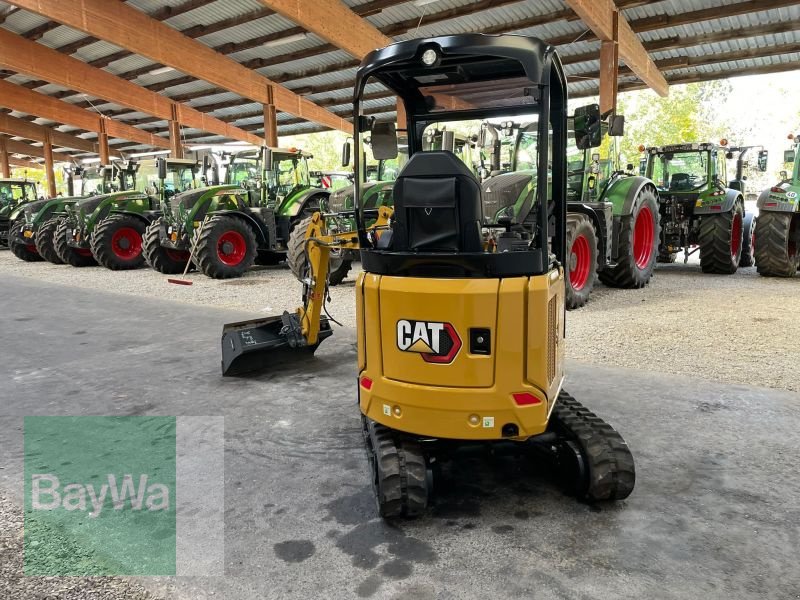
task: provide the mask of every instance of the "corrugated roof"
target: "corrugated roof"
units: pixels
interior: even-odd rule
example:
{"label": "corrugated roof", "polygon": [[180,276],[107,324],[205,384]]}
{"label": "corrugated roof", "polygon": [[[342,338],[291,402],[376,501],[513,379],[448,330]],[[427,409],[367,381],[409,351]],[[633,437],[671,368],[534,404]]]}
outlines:
{"label": "corrugated roof", "polygon": [[[800,22],[800,4],[778,9],[759,10],[740,15],[730,15],[726,8],[746,0],[661,0],[624,9],[623,14],[631,23],[668,14],[673,17],[695,11],[710,10],[710,19],[669,27],[648,27],[638,35],[646,43],[654,43],[676,37],[697,41],[693,45],[650,52],[655,61],[665,61],[665,75],[671,80],[736,74],[738,70],[796,64],[800,58],[796,51],[775,57],[774,46],[800,43],[800,26],[781,32],[763,32],[763,26]],[[380,29],[406,24],[394,39],[483,31],[503,31],[538,36],[544,39],[568,41],[559,47],[570,82],[570,95],[596,94],[598,82],[590,76],[599,70],[599,43],[587,35],[586,26],[578,19],[557,18],[568,10],[564,0],[525,0],[502,2],[479,12],[472,12],[479,0],[439,0],[423,6],[404,0],[364,18]],[[322,52],[328,42],[310,33],[305,38],[280,44],[259,44],[227,55],[235,61],[275,61],[278,56],[281,62],[258,68],[259,72],[302,94],[321,89],[307,97],[341,113],[348,106],[353,91],[348,87],[354,78],[353,57],[341,50]],[[266,12],[261,0],[217,0],[180,12],[187,0],[128,0],[128,4],[151,15],[168,5],[178,13],[163,20],[167,25],[181,31],[241,17],[242,23],[195,38],[210,47],[247,43],[267,35],[280,38],[280,34],[298,28],[293,22],[277,14],[258,17]],[[132,80],[143,86],[153,85],[160,94],[179,97],[202,111],[207,105],[215,116],[259,132],[260,117],[245,116],[260,110],[259,103],[245,102],[236,93],[222,93],[213,85],[201,80],[185,81],[185,75],[177,70],[151,76],[146,68],[160,66],[148,58],[134,54],[109,63],[104,70],[131,79],[127,73],[145,71]],[[19,35],[48,23],[48,19],[24,10],[16,10],[1,26]],[[37,42],[56,49],[86,38],[83,33],[62,25],[47,31]],[[75,58],[88,62],[118,54],[122,49],[101,40],[76,49]],[[149,120],[148,116],[90,96],[93,105],[101,112],[121,112],[120,121]],[[310,125],[282,112],[278,117],[281,136],[308,130]],[[392,116],[393,98],[369,99],[364,105],[370,110],[388,110],[378,116]],[[740,38],[720,39],[720,32],[762,29]],[[51,94],[65,91],[62,86],[48,85],[37,89],[38,93]],[[165,121],[152,121],[141,127],[163,133]],[[7,80],[21,85],[34,78],[15,74]],[[716,59],[746,52],[757,55],[722,61]],[[371,0],[343,0],[349,7],[359,7]],[[462,12],[441,20],[433,16],[448,10]],[[63,98],[70,103],[85,102],[82,94]],[[680,66],[681,58],[691,62],[694,66]],[[11,6],[4,0],[0,0],[0,9]],[[637,81],[628,74],[621,81]],[[706,42],[702,38],[712,34],[716,37]],[[215,139],[219,137],[208,135],[196,139]],[[200,134],[185,129],[184,135]]]}

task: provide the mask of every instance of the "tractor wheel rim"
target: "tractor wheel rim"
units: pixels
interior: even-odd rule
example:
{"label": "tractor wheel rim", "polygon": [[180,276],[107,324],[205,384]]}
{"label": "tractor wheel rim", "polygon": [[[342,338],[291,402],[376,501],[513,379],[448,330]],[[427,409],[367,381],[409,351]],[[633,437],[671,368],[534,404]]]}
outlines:
{"label": "tractor wheel rim", "polygon": [[170,248],[166,248],[166,254],[172,261],[179,262],[185,262],[189,260],[190,252],[186,251],[175,250]]}
{"label": "tractor wheel rim", "polygon": [[229,266],[235,266],[241,263],[244,259],[247,252],[247,245],[244,236],[239,232],[230,230],[223,233],[220,237],[217,244],[217,251],[220,261]]}
{"label": "tractor wheel rim", "polygon": [[591,251],[588,240],[584,235],[580,235],[574,241],[571,248],[570,267],[569,277],[572,288],[577,291],[583,289],[586,285],[589,279],[591,263]]}
{"label": "tractor wheel rim", "polygon": [[92,256],[91,250],[84,248],[74,248],[75,251],[79,256],[88,257]]}
{"label": "tractor wheel rim", "polygon": [[634,258],[636,265],[639,269],[645,269],[651,261],[654,252],[653,245],[655,233],[653,214],[649,206],[643,206],[635,218],[633,236],[633,248]]}
{"label": "tractor wheel rim", "polygon": [[730,245],[731,253],[731,258],[735,261],[740,256],[742,244],[742,216],[740,213],[736,212],[733,217],[731,231],[731,241]]}
{"label": "tractor wheel rim", "polygon": [[141,252],[142,241],[140,233],[135,229],[131,227],[122,227],[113,232],[111,243],[112,250],[115,256],[123,260],[130,260],[138,257]]}
{"label": "tractor wheel rim", "polygon": [[36,254],[38,254],[38,251],[35,245],[36,244],[28,244],[27,246],[26,244],[26,249],[30,252]]}

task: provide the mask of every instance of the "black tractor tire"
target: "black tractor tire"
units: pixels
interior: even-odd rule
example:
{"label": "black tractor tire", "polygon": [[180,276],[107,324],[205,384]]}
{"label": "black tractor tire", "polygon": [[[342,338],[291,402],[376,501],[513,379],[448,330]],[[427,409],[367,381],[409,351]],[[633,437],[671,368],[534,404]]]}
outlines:
{"label": "black tractor tire", "polygon": [[16,257],[26,262],[36,262],[44,260],[39,254],[34,243],[25,244],[19,240],[19,233],[23,224],[21,220],[18,220],[11,225],[8,234],[8,241],[10,249]]}
{"label": "black tractor tire", "polygon": [[755,244],[755,228],[757,220],[753,212],[745,215],[743,222],[743,235],[741,256],[739,266],[742,267],[752,267],[755,263],[755,256],[754,252]]}
{"label": "black tractor tire", "polygon": [[742,254],[742,240],[744,213],[744,209],[741,203],[737,202],[732,210],[727,213],[703,216],[700,223],[698,238],[698,244],[700,248],[700,257],[701,269],[704,273],[719,274],[734,274],[738,269]]}
{"label": "black tractor tire", "polygon": [[59,219],[54,236],[54,247],[58,256],[65,263],[75,267],[84,267],[96,265],[97,263],[90,250],[77,248],[68,245],[67,240],[69,236],[68,231],[69,222],[65,219]]}
{"label": "black tractor tire", "polygon": [[[287,249],[286,262],[292,272],[299,281],[304,281],[308,268],[305,250],[305,235],[313,215],[309,215],[296,222],[290,234]],[[347,276],[352,266],[352,261],[336,256],[331,253],[329,264],[328,285],[333,286],[340,284]]]}
{"label": "black tractor tire", "polygon": [[236,217],[225,215],[217,215],[210,218],[202,228],[195,252],[194,262],[206,276],[216,279],[224,279],[240,277],[253,265],[257,252],[257,241],[254,233],[247,223]]}
{"label": "black tractor tire", "polygon": [[140,218],[130,215],[110,215],[97,224],[91,236],[91,245],[92,253],[100,265],[112,270],[129,270],[141,268],[145,263],[143,252],[142,238],[148,225]]}
{"label": "black tractor tire", "polygon": [[61,259],[56,251],[54,242],[55,232],[59,222],[59,218],[52,218],[40,225],[35,234],[35,243],[37,251],[42,258],[47,261],[54,264],[64,264],[64,261]]}
{"label": "black tractor tire", "polygon": [[755,237],[757,241],[755,249],[755,260],[758,273],[763,276],[780,277],[794,277],[800,267],[800,214],[761,211],[756,223]]}
{"label": "black tractor tire", "polygon": [[146,262],[153,269],[163,274],[182,274],[185,270],[190,257],[190,251],[180,251],[167,248],[161,245],[160,234],[160,229],[162,222],[162,218],[158,218],[149,225],[146,229],[143,238],[143,255]]}
{"label": "black tractor tire", "polygon": [[617,264],[612,268],[600,270],[599,278],[607,286],[620,288],[637,289],[646,286],[651,279],[657,259],[660,234],[660,215],[656,192],[652,187],[646,186],[639,193],[633,206],[632,214],[621,217],[619,232]]}
{"label": "black tractor tire", "polygon": [[585,305],[595,285],[598,263],[598,251],[597,236],[593,225],[589,217],[582,214],[573,213],[567,215],[567,234],[566,238],[568,267],[566,277],[566,309],[571,310],[576,309]]}

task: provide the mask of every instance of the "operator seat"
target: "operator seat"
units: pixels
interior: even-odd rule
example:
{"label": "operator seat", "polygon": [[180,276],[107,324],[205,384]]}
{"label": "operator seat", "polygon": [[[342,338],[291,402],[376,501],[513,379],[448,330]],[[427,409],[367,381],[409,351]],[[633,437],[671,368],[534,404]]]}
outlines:
{"label": "operator seat", "polygon": [[481,225],[483,216],[480,186],[474,174],[450,151],[425,151],[415,153],[401,170],[393,188],[394,212],[391,240],[388,244],[391,250],[401,252],[481,252],[483,248]]}
{"label": "operator seat", "polygon": [[671,178],[670,185],[670,191],[681,191],[690,190],[692,186],[691,187],[690,175],[687,173],[674,173]]}

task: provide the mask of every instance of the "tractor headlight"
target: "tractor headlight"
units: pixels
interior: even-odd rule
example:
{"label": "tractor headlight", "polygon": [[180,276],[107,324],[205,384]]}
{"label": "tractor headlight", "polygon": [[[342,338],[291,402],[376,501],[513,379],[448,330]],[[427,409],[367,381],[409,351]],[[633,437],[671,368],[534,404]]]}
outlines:
{"label": "tractor headlight", "polygon": [[435,64],[438,58],[436,51],[432,49],[427,49],[422,55],[422,62],[427,66],[431,66]]}

